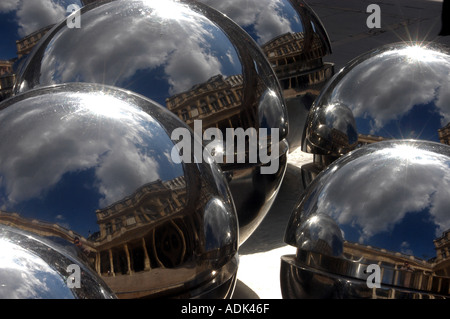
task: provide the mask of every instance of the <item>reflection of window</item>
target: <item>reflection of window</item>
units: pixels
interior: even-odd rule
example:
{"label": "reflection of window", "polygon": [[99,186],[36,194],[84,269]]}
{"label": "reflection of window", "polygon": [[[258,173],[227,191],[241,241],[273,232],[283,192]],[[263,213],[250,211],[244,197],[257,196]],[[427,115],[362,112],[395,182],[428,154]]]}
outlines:
{"label": "reflection of window", "polygon": [[105,227],[106,233],[107,235],[111,235],[113,232],[112,228],[112,224],[110,223],[106,223]]}
{"label": "reflection of window", "polygon": [[130,215],[127,216],[126,223],[128,226],[136,224],[136,221],[135,216],[130,214]]}
{"label": "reflection of window", "polygon": [[115,222],[115,227],[116,231],[120,230],[122,227],[122,220],[120,219],[116,219]]}
{"label": "reflection of window", "polygon": [[218,98],[219,96],[219,100],[222,104],[224,106],[228,105],[228,102],[224,95],[221,93],[219,93]]}
{"label": "reflection of window", "polygon": [[191,107],[191,117],[197,117],[199,113],[198,109],[196,108],[198,107],[192,106]]}
{"label": "reflection of window", "polygon": [[205,114],[209,112],[209,109],[205,101],[203,100],[200,101],[200,107],[203,115],[204,114]]}
{"label": "reflection of window", "polygon": [[182,119],[185,121],[189,119],[189,117],[188,113],[186,109],[183,109],[181,112]]}
{"label": "reflection of window", "polygon": [[209,99],[211,104],[213,108],[213,110],[217,111],[219,110],[219,106],[217,100],[214,96],[210,96]]}

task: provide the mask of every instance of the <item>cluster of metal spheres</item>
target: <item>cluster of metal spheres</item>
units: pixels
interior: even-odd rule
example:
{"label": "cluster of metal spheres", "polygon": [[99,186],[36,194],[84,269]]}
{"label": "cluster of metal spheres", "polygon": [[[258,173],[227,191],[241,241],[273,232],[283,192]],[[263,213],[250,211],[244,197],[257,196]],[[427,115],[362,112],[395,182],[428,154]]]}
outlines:
{"label": "cluster of metal spheres", "polygon": [[[301,0],[160,1],[134,0],[113,0],[80,2],[80,10],[56,23],[15,67],[16,77],[11,96],[0,103],[0,298],[232,298],[239,264],[239,249],[264,219],[278,194],[286,170],[288,152],[298,148],[314,155],[314,161],[301,168],[305,189],[286,224],[285,243],[297,247],[297,254],[281,258],[280,282],[283,298],[447,298],[450,294],[450,145],[450,51],[434,44],[401,43],[384,46],[354,59],[338,72],[322,58],[332,53],[329,38],[317,15]],[[231,139],[212,146],[204,141],[211,129],[225,136],[233,129],[249,132],[269,131],[269,136],[247,134],[240,149]],[[172,133],[180,129],[188,133],[181,139]],[[77,17],[81,22],[81,28],[68,23]],[[256,155],[249,150],[257,143]],[[270,174],[264,172],[269,167],[274,167]]]}

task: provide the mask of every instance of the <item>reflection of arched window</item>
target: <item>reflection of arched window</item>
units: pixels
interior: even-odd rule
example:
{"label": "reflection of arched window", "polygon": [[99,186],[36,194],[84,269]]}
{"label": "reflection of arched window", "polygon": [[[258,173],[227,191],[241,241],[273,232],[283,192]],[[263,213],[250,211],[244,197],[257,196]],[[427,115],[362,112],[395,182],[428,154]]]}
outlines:
{"label": "reflection of arched window", "polygon": [[181,112],[182,119],[185,121],[187,121],[189,118],[188,111],[185,109],[184,108]]}
{"label": "reflection of arched window", "polygon": [[206,100],[201,100],[200,102],[200,106],[202,114],[207,114],[209,111],[209,109],[206,102],[204,101]]}

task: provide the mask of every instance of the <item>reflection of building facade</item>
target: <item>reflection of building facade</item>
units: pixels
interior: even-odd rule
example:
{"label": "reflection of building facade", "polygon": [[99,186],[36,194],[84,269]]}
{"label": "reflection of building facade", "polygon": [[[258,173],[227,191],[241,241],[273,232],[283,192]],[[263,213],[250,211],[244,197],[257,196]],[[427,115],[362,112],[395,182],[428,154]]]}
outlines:
{"label": "reflection of building facade", "polygon": [[13,66],[14,60],[2,60],[4,61],[0,61],[0,101],[1,101],[11,96],[14,83],[15,79],[15,75],[13,73]]}
{"label": "reflection of building facade", "polygon": [[326,53],[321,40],[316,33],[312,41],[305,41],[305,36],[304,32],[298,32],[296,33],[286,33],[273,39],[261,47],[268,58],[268,59],[280,82],[286,98],[292,97],[296,96],[298,91],[302,91],[309,88],[315,91],[312,94],[317,95],[320,88],[317,84],[322,84],[331,77],[334,67],[330,64],[323,64],[322,58]]}
{"label": "reflection of building facade", "polygon": [[[406,253],[388,251],[388,250],[345,241],[344,244],[344,255],[351,260],[358,260],[362,257],[370,263],[377,263],[380,267],[382,281],[394,285],[412,287],[417,290],[430,291],[441,291],[446,294],[450,294],[450,229],[441,237],[434,240],[437,256],[427,260],[418,258]],[[374,289],[372,297],[381,298],[396,298],[396,290],[392,289],[387,292],[382,290]]]}
{"label": "reflection of building facade", "polygon": [[178,115],[181,120],[192,127],[194,120],[202,120],[203,128],[216,127],[222,129],[228,127],[245,127],[241,114],[243,79],[242,75],[236,75],[225,77],[218,75],[211,78],[204,83],[196,85],[189,90],[170,97],[166,101],[166,105],[169,110]]}
{"label": "reflection of building facade", "polygon": [[441,143],[445,144],[450,145],[450,121],[446,126],[438,130],[439,139]]}
{"label": "reflection of building facade", "polygon": [[20,58],[25,55],[29,54],[33,48],[38,42],[53,26],[54,25],[50,25],[50,26],[45,27],[38,30],[26,36],[21,39],[16,41],[17,52],[18,58]]}
{"label": "reflection of building facade", "polygon": [[437,274],[444,276],[450,276],[450,230],[446,230],[441,237],[434,239],[434,243],[436,251],[436,257],[435,261],[437,265],[435,270]]}
{"label": "reflection of building facade", "polygon": [[358,145],[361,146],[374,143],[383,141],[387,140],[389,140],[385,138],[380,136],[370,135],[358,134]]}
{"label": "reflection of building facade", "polygon": [[[36,234],[43,237],[54,237],[61,238],[70,243],[75,243],[75,239],[79,239],[81,251],[84,259],[88,259],[91,267],[97,271],[109,286],[119,297],[126,298],[143,297],[153,290],[156,282],[160,281],[163,288],[165,278],[158,278],[158,271],[149,271],[158,268],[173,268],[183,263],[193,249],[189,245],[193,242],[193,238],[187,238],[195,232],[188,230],[192,225],[187,223],[183,211],[187,206],[186,182],[183,176],[167,181],[157,181],[143,186],[126,198],[107,207],[96,211],[97,221],[100,231],[93,234],[86,238],[75,232],[57,224],[24,218],[15,213],[0,212],[0,223]],[[133,287],[141,287],[147,285],[147,291],[134,292]],[[196,204],[204,205],[207,199],[201,195]],[[182,273],[173,275],[183,277]],[[205,193],[198,190],[200,195]]]}

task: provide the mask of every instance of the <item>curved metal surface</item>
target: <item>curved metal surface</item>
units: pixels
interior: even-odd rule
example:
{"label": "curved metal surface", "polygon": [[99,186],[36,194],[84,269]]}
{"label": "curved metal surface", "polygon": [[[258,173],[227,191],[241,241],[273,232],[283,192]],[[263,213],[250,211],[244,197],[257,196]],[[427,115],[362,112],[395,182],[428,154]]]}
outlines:
{"label": "curved metal surface", "polygon": [[[450,230],[449,201],[448,191],[450,184],[450,146],[433,142],[414,140],[397,140],[376,143],[362,147],[343,156],[330,165],[315,178],[305,191],[291,216],[285,235],[285,241],[289,244],[297,247],[296,262],[307,270],[309,268],[335,276],[340,276],[364,281],[369,275],[363,272],[372,264],[380,266],[381,284],[393,286],[405,290],[417,290],[425,294],[450,296],[450,271],[449,266]],[[297,284],[282,282],[283,286]]]}
{"label": "curved metal surface", "polygon": [[[259,173],[263,163],[260,156],[255,163],[248,158],[248,153],[235,148],[235,158],[244,155],[245,163],[232,162],[224,156],[221,166],[230,179],[230,188],[236,200],[241,229],[240,236],[241,243],[247,239],[266,214],[280,186],[285,170],[287,124],[287,112],[278,81],[266,58],[254,41],[232,21],[221,13],[203,4],[190,1],[104,1],[84,6],[81,11],[82,28],[73,30],[64,23],[59,24],[50,32],[27,62],[18,77],[15,89],[17,93],[33,88],[57,83],[78,82],[98,83],[117,86],[143,95],[166,107],[195,130],[195,121],[201,121],[203,132],[208,128],[219,128],[223,136],[227,136],[227,128],[268,129],[269,143],[261,149],[267,153],[270,148],[279,148],[279,158],[272,159],[280,164],[274,174],[266,175]],[[228,147],[214,149],[216,159]],[[279,129],[279,139],[275,137],[270,129]],[[259,140],[258,145],[265,141]]]}
{"label": "curved metal surface", "polygon": [[41,0],[36,1],[9,1],[3,2],[0,6],[0,17],[2,32],[0,39],[0,101],[4,100],[12,95],[16,74],[27,56],[39,41],[55,24],[67,19],[69,15],[73,13],[72,9],[81,8],[83,5],[80,0],[61,0],[57,1]]}
{"label": "curved metal surface", "polygon": [[[85,265],[84,261],[80,259],[66,249],[35,235],[21,231],[16,228],[10,227],[0,224],[0,246],[1,250],[0,261],[0,299],[114,299],[115,295],[98,275]],[[79,274],[79,279],[75,277]]]}
{"label": "curved metal surface", "polygon": [[[329,82],[315,102],[308,117],[305,139],[302,145],[303,151],[337,158],[360,145],[391,139],[415,139],[449,143],[448,128],[450,121],[449,94],[450,54],[448,49],[432,43],[395,43],[378,48],[360,56],[350,62],[337,74]],[[333,121],[321,121],[318,126],[317,121],[328,108],[333,115]],[[355,143],[354,134],[355,129],[358,135]],[[338,108],[347,108],[346,113]],[[345,142],[346,148],[339,147]]]}
{"label": "curved metal surface", "polygon": [[198,0],[224,13],[245,30],[258,44],[268,59],[277,76],[281,85],[288,110],[289,118],[289,131],[287,139],[291,150],[301,146],[302,137],[304,130],[307,115],[313,102],[326,82],[331,78],[334,73],[333,65],[322,60],[327,55],[332,53],[331,44],[327,33],[321,21],[311,7],[301,0]]}
{"label": "curved metal surface", "polygon": [[[218,296],[216,288],[223,293],[222,298],[229,298],[233,291],[237,269],[238,223],[234,205],[228,185],[219,166],[210,157],[198,163],[181,162],[176,157],[180,150],[169,134],[176,128],[188,127],[174,115],[156,103],[132,92],[96,84],[73,83],[31,90],[0,103],[0,153],[0,224],[5,225],[61,243],[69,253],[73,252],[87,263],[119,298],[133,298]],[[192,132],[189,138],[194,142]]]}

